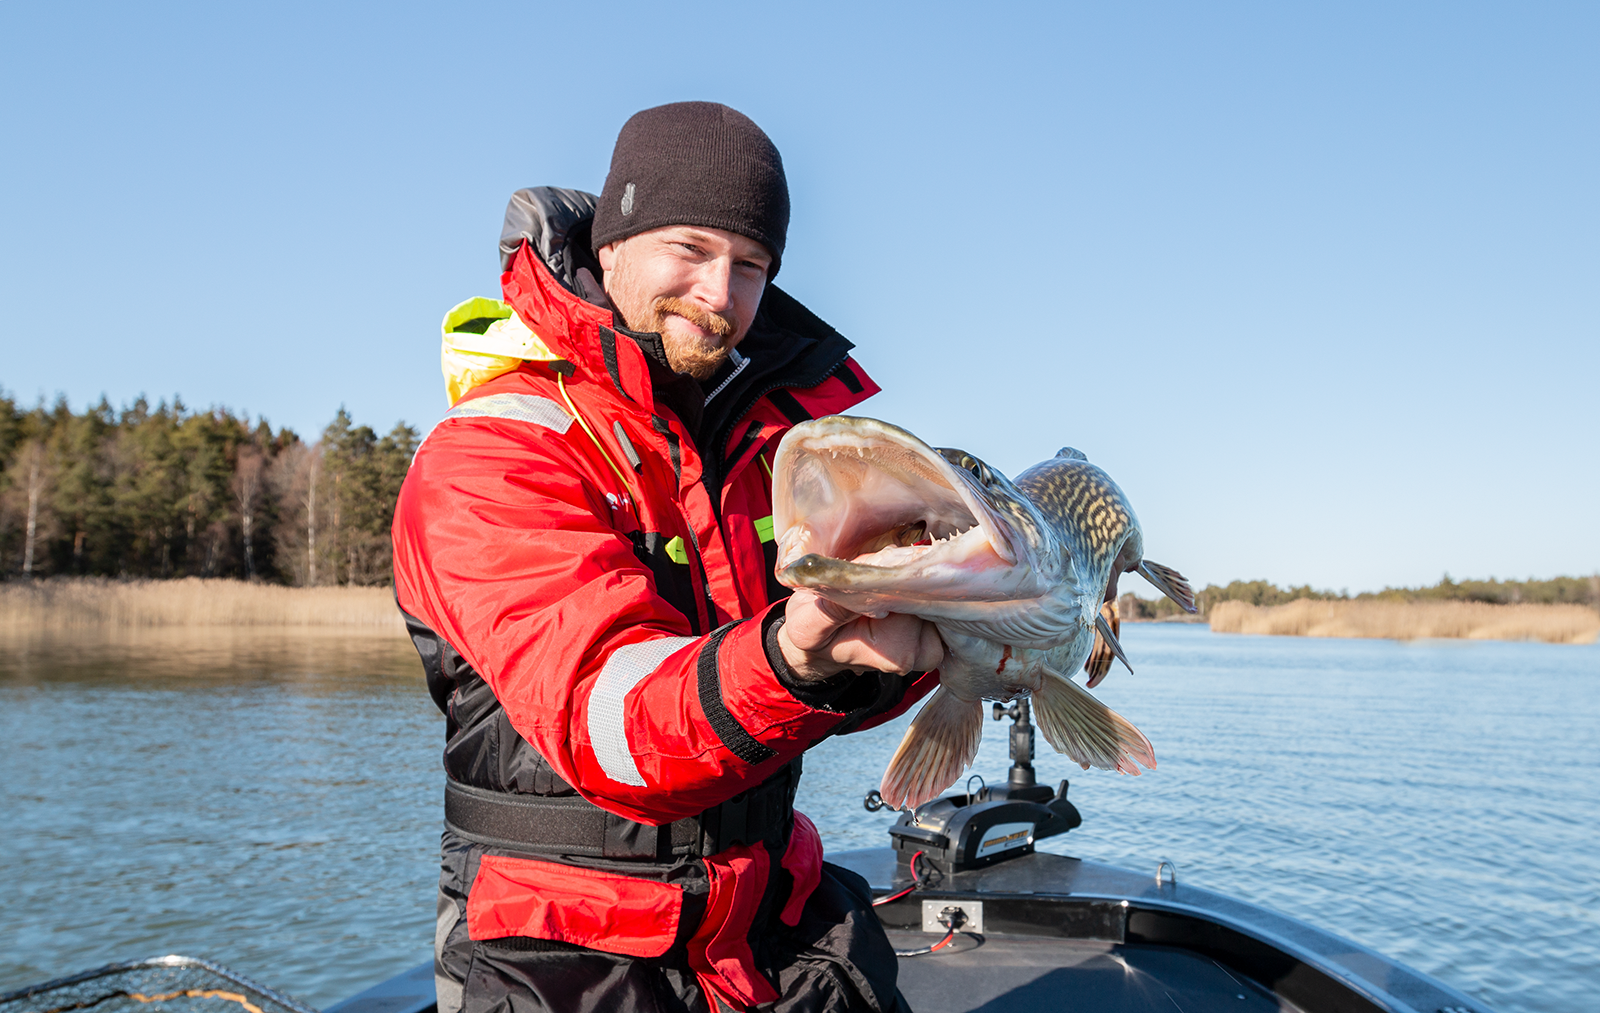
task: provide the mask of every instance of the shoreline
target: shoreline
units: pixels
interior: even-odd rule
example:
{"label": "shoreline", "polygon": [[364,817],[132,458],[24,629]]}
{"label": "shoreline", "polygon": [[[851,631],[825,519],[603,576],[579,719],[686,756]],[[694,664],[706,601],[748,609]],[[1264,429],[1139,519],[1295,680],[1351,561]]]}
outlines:
{"label": "shoreline", "polygon": [[337,586],[301,588],[224,579],[188,578],[165,580],[114,580],[106,578],[57,578],[28,582],[9,581],[0,585],[0,632],[13,634],[46,632],[181,629],[289,628],[404,635],[404,626],[391,586]]}
{"label": "shoreline", "polygon": [[1496,604],[1465,602],[1300,599],[1278,606],[1258,606],[1238,601],[1220,602],[1208,615],[1213,633],[1400,640],[1443,639],[1530,641],[1558,644],[1594,644],[1600,637],[1600,612],[1586,606],[1566,604]]}
{"label": "shoreline", "polygon": [[[191,630],[293,629],[307,633],[405,637],[405,628],[390,586],[292,587],[219,578],[161,579],[58,578],[0,583],[0,634],[10,636],[55,633],[97,634]],[[1300,599],[1280,605],[1258,606],[1235,600],[1217,603],[1205,617],[1186,615],[1122,619],[1126,623],[1207,624],[1213,633],[1408,640],[1439,639],[1530,641],[1563,644],[1593,644],[1600,640],[1600,611],[1579,604],[1495,604],[1461,601],[1324,600]]]}

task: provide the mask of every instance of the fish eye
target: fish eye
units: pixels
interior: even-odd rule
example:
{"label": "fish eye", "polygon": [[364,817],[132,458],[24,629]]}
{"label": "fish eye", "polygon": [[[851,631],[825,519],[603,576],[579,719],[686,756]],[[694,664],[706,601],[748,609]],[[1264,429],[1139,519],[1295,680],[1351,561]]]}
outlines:
{"label": "fish eye", "polygon": [[963,451],[950,448],[936,448],[936,451],[954,466],[968,472],[986,486],[992,482],[993,475],[989,468],[980,460]]}

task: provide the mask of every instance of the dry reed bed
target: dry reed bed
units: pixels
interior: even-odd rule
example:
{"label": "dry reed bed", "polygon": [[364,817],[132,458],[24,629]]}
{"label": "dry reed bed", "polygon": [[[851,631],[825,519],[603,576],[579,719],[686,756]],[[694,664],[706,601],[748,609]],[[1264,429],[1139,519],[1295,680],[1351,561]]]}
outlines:
{"label": "dry reed bed", "polygon": [[179,580],[116,581],[101,579],[61,579],[0,585],[0,631],[13,632],[171,627],[236,627],[269,626],[363,628],[373,631],[398,631],[404,628],[390,587],[333,587],[295,588],[217,579],[188,578]]}
{"label": "dry reed bed", "polygon": [[1236,601],[1221,602],[1210,610],[1209,620],[1213,632],[1324,637],[1410,639],[1437,638],[1484,639],[1576,644],[1594,643],[1600,634],[1600,611],[1577,605],[1510,604],[1504,605],[1471,602],[1322,601],[1303,599],[1277,606],[1258,606]]}

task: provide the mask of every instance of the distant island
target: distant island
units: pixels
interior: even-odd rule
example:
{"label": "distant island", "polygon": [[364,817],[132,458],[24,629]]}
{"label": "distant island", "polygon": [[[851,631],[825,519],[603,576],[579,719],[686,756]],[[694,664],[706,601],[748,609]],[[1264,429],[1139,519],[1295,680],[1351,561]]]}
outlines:
{"label": "distant island", "polygon": [[1200,617],[1189,617],[1167,599],[1146,600],[1126,593],[1118,599],[1118,612],[1124,621],[1206,621],[1217,633],[1404,639],[1445,638],[1523,640],[1576,644],[1593,643],[1600,637],[1600,575],[1521,581],[1478,580],[1454,581],[1447,573],[1438,584],[1417,588],[1386,588],[1353,596],[1343,592],[1319,591],[1307,586],[1284,589],[1266,581],[1235,581],[1225,586],[1210,585],[1196,595]]}

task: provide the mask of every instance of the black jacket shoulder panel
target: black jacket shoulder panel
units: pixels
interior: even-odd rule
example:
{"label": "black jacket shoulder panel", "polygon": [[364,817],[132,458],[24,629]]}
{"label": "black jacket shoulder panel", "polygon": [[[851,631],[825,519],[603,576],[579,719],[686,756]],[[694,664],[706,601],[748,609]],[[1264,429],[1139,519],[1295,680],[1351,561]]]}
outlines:
{"label": "black jacket shoulder panel", "polygon": [[576,225],[584,224],[585,243],[598,200],[595,195],[579,190],[554,187],[534,187],[517,190],[508,201],[499,247],[501,271],[508,270],[512,258],[524,240],[530,243],[534,251],[570,289],[574,289],[570,256],[566,255]]}
{"label": "black jacket shoulder panel", "polygon": [[453,667],[452,663],[459,660],[452,647],[419,619],[400,607],[408,633],[423,665],[429,694],[440,711],[448,715],[450,697],[455,688],[454,673],[444,671],[448,667]]}

